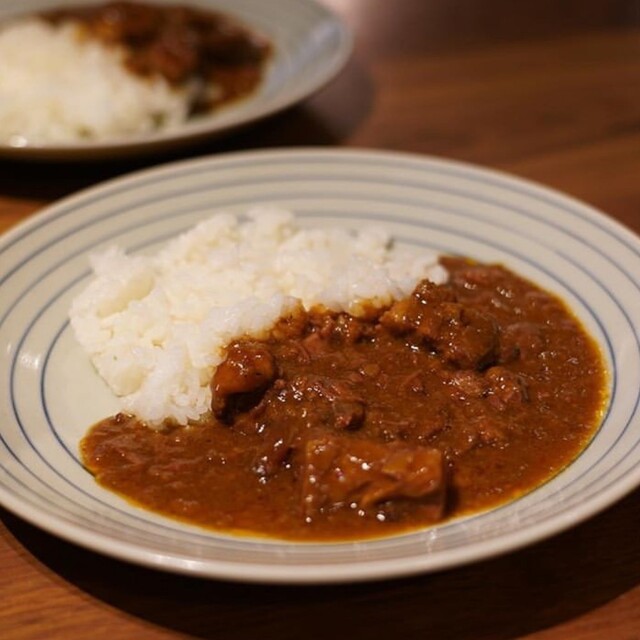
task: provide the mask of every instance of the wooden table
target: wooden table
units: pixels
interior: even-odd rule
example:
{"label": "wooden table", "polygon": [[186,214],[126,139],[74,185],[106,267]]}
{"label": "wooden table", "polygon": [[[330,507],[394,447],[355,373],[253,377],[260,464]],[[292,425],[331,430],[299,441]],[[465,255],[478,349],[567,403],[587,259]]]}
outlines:
{"label": "wooden table", "polygon": [[[341,76],[305,103],[229,138],[180,153],[184,157],[255,147],[322,145],[395,149],[454,158],[496,167],[561,189],[596,206],[640,233],[640,2],[632,0],[533,0],[514,3],[503,0],[326,0],[354,29],[358,42],[352,59]],[[640,638],[640,491],[636,491],[601,515],[553,539],[504,557],[437,574],[373,584],[299,588],[230,584],[162,574],[107,559],[58,540],[0,510],[0,638],[96,638],[121,639],[195,637],[223,639],[264,638],[417,638],[469,640],[518,638],[631,640]],[[0,231],[26,218],[48,203],[75,190],[134,169],[173,159],[167,156],[135,161],[69,165],[0,162]]]}

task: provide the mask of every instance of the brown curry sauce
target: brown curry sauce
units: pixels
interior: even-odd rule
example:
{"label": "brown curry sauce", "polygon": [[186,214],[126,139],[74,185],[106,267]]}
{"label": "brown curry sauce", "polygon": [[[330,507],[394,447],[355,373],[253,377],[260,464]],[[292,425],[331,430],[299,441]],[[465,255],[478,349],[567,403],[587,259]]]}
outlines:
{"label": "brown curry sauce", "polygon": [[340,540],[382,536],[432,525],[445,519],[494,507],[537,487],[568,465],[588,443],[601,419],[606,402],[606,374],[598,347],[559,299],[500,266],[443,257],[451,279],[445,286],[421,282],[410,297],[362,318],[321,311],[301,312],[278,323],[267,341],[245,340],[232,344],[212,380],[212,414],[198,424],[155,431],[123,413],[98,423],[81,443],[82,460],[100,484],[151,510],[217,530],[303,540]]}
{"label": "brown curry sauce", "polygon": [[157,4],[117,0],[105,4],[69,7],[40,13],[42,18],[54,24],[72,20],[81,25],[86,35],[97,39],[110,46],[121,46],[125,53],[125,61],[130,71],[141,76],[161,76],[172,85],[179,86],[189,83],[198,88],[194,95],[191,110],[192,114],[204,113],[247,96],[256,89],[262,78],[273,46],[264,38],[225,14],[180,4]]}

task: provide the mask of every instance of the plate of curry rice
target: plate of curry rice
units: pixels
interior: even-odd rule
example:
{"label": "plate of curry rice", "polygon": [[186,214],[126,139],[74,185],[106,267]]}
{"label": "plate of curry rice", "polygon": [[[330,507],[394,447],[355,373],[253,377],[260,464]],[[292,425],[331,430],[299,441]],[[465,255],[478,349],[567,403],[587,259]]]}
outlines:
{"label": "plate of curry rice", "polygon": [[14,159],[69,160],[110,158],[161,152],[226,134],[284,109],[308,97],[334,77],[343,67],[352,51],[352,35],[340,18],[315,0],[280,0],[277,4],[253,0],[87,0],[75,2],[60,0],[0,0],[0,156]]}
{"label": "plate of curry rice", "polygon": [[[0,503],[23,519],[63,539],[114,558],[170,572],[217,579],[265,583],[333,583],[405,576],[451,568],[513,551],[572,527],[608,507],[640,485],[640,239],[603,213],[558,192],[506,174],[452,161],[402,153],[308,148],[236,153],[167,164],[95,186],[46,208],[1,237]],[[256,295],[286,283],[269,330],[255,328],[256,310],[241,300],[241,322],[214,360],[203,346],[211,331],[230,326],[227,312],[204,317],[203,343],[192,328],[148,329],[142,308],[158,310],[175,291],[194,286],[187,277],[157,293],[158,265],[175,249],[183,261],[195,257],[199,270],[229,268],[225,295],[246,286]],[[168,376],[160,359],[142,373],[136,367],[172,331],[186,340],[180,362],[199,361],[205,367],[189,377],[204,395],[202,414],[180,413],[183,381],[168,389],[175,411],[162,423],[140,403],[126,404],[127,393]],[[325,288],[304,308],[301,284],[315,285],[329,237],[350,248],[333,284],[343,284],[344,305],[327,301]],[[90,359],[86,347],[119,335],[117,325],[126,310],[150,341]],[[227,239],[243,237],[276,271],[242,262],[250,280],[232,280],[234,261],[248,254]],[[136,301],[127,304],[90,284],[100,276],[119,286],[127,276]],[[90,298],[96,323],[82,333],[69,313]],[[205,259],[195,240],[204,236],[218,248]],[[127,373],[116,388],[104,373],[112,366]],[[412,255],[418,266],[398,276],[400,259]],[[372,271],[386,275],[384,292],[369,278]],[[181,305],[197,310],[197,295]],[[291,259],[295,248],[310,262]]]}

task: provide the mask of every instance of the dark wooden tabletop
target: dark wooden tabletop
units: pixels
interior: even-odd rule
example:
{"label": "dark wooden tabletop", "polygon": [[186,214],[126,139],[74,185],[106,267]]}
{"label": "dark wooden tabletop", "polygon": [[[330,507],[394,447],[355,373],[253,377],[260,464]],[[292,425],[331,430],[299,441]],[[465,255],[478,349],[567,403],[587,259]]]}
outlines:
{"label": "dark wooden tabletop", "polygon": [[[640,233],[640,1],[630,0],[324,0],[348,21],[356,36],[355,52],[342,75],[304,103],[232,136],[171,155],[118,162],[55,164],[0,161],[0,232],[54,200],[101,180],[169,160],[253,148],[311,145],[394,149],[463,160],[509,171],[559,189],[587,202]],[[413,638],[472,640],[519,638],[632,640],[640,638],[640,493],[638,489],[604,513],[548,541],[496,559],[431,575],[367,584],[314,587],[255,586],[202,580],[160,573],[115,561],[67,544],[0,510],[0,638],[97,638],[120,639],[197,637],[218,639]]]}

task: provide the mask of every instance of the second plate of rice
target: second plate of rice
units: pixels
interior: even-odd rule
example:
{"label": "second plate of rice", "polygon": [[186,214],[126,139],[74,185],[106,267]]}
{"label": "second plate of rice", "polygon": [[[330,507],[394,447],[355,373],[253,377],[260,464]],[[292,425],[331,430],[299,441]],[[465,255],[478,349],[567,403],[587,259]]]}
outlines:
{"label": "second plate of rice", "polygon": [[[281,110],[305,98],[331,79],[345,64],[352,47],[351,34],[337,16],[313,0],[285,0],[276,6],[256,0],[186,0],[182,5],[193,9],[216,12],[233,20],[270,44],[271,50],[258,86],[246,96],[210,111],[191,115],[187,104],[189,89],[174,91],[160,78],[137,78],[110,51],[92,38],[80,38],[69,26],[53,27],[35,18],[37,13],[61,9],[66,4],[53,0],[28,0],[19,4],[5,0],[0,0],[0,157],[27,159],[63,160],[114,157],[169,149],[207,138],[219,136]],[[164,0],[144,1],[147,6],[162,8],[177,4]],[[89,7],[105,4],[105,0],[88,0],[77,5]]]}

